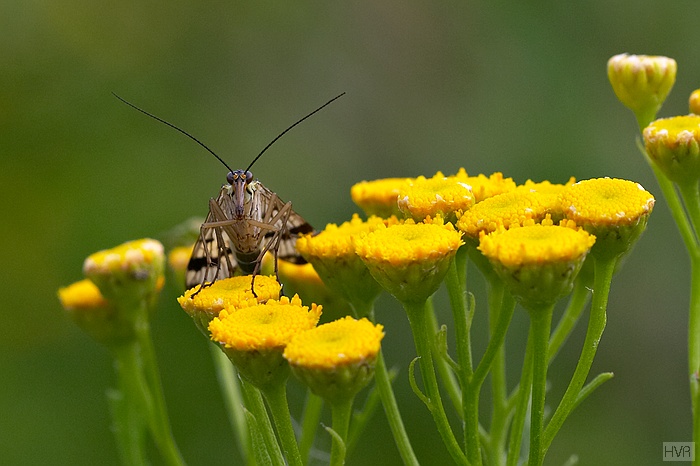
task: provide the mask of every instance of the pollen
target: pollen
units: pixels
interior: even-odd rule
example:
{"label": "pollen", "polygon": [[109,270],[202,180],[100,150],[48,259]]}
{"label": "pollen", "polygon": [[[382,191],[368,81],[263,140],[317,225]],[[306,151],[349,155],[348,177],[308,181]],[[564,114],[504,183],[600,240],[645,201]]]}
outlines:
{"label": "pollen", "polygon": [[398,194],[400,190],[406,183],[411,181],[411,178],[386,178],[370,181],[362,181],[352,186],[351,191],[351,199],[368,215],[375,215],[384,218],[400,214],[397,203]]}
{"label": "pollen", "polygon": [[449,219],[469,208],[476,202],[470,185],[457,176],[445,177],[440,171],[430,179],[420,176],[413,180],[404,184],[399,190],[397,203],[400,211],[405,215],[421,222],[426,216],[433,216],[440,215]]}
{"label": "pollen", "polygon": [[322,307],[313,303],[310,308],[302,305],[301,299],[296,295],[290,299],[284,296],[278,300],[272,300],[253,306],[237,309],[228,307],[209,323],[209,330],[213,341],[219,342],[226,348],[248,352],[255,351],[278,350],[283,349],[289,342],[293,336],[316,326],[321,315]]}
{"label": "pollen", "polygon": [[556,198],[540,188],[536,189],[524,188],[490,197],[472,207],[457,221],[457,227],[469,237],[476,240],[482,232],[487,233],[495,231],[501,227],[507,229],[516,226],[522,226],[530,221],[538,222],[557,209]]}
{"label": "pollen", "polygon": [[588,252],[595,242],[595,237],[581,229],[577,230],[561,226],[536,224],[528,226],[482,235],[478,249],[490,259],[495,260],[508,267],[513,266],[547,264],[576,261]]}
{"label": "pollen", "polygon": [[365,318],[358,320],[348,316],[347,317],[328,323],[296,335],[286,347],[283,355],[292,365],[318,369],[334,369],[340,366],[361,363],[368,360],[374,360],[380,349],[380,343],[384,335],[382,324],[377,326]]}
{"label": "pollen", "polygon": [[138,240],[130,241],[111,249],[99,251],[89,256],[84,263],[84,271],[86,274],[93,273],[103,274],[119,271],[128,271],[139,268],[162,260],[164,254],[164,250],[162,244],[156,240],[148,239],[140,239]]}
{"label": "pollen", "polygon": [[65,287],[59,289],[58,293],[59,299],[64,309],[69,311],[78,310],[88,310],[107,307],[108,303],[106,299],[101,294],[98,287],[89,279],[84,279]]}
{"label": "pollen", "polygon": [[461,234],[449,223],[442,225],[434,223],[407,223],[379,229],[363,237],[356,240],[356,253],[366,262],[381,262],[399,266],[422,261],[438,259],[455,252],[462,245]]}
{"label": "pollen", "polygon": [[501,172],[496,172],[488,176],[481,174],[474,176],[468,176],[464,168],[460,168],[458,172],[455,176],[468,186],[472,192],[477,203],[499,194],[512,191],[516,188],[516,184],[511,177],[505,179]]}
{"label": "pollen", "polygon": [[296,245],[298,251],[308,259],[308,257],[330,258],[355,257],[355,249],[353,243],[353,239],[363,234],[366,234],[378,228],[384,227],[385,223],[382,218],[375,216],[371,216],[367,221],[363,221],[357,214],[354,214],[351,220],[343,223],[339,226],[335,224],[328,224],[322,232],[316,235],[306,235],[298,239]]}
{"label": "pollen", "polygon": [[199,285],[189,290],[182,296],[178,298],[178,302],[184,310],[190,314],[197,312],[202,312],[212,315],[217,313],[228,306],[240,308],[255,305],[260,302],[279,298],[281,287],[274,276],[256,275],[254,281],[255,296],[251,289],[252,276],[239,276],[218,280],[209,286],[205,286],[201,291]]}
{"label": "pollen", "polygon": [[630,225],[638,222],[639,218],[647,215],[651,212],[655,202],[654,197],[639,184],[628,180],[605,178],[600,178],[580,181],[564,190],[560,197],[560,203],[568,218],[580,225],[604,226],[609,225]]}

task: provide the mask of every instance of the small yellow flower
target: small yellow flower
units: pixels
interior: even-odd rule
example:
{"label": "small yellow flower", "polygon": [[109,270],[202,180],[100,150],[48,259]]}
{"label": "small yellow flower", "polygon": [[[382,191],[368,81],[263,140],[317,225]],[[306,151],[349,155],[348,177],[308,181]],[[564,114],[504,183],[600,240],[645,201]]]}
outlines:
{"label": "small yellow flower", "polygon": [[456,176],[446,177],[438,171],[431,179],[420,176],[404,184],[399,190],[397,203],[400,211],[408,218],[412,218],[416,221],[421,221],[428,216],[434,217],[440,215],[448,221],[455,221],[458,215],[472,206],[476,202],[472,191],[472,187],[461,178]]}
{"label": "small yellow flower", "polygon": [[193,245],[187,246],[179,246],[172,249],[168,254],[168,265],[175,278],[175,283],[184,287],[186,270],[193,250]]}
{"label": "small yellow flower", "polygon": [[230,308],[222,310],[218,317],[214,318],[209,325],[212,340],[218,342],[243,376],[257,387],[262,388],[286,379],[288,372],[288,367],[282,355],[284,349],[294,335],[315,327],[321,315],[322,307],[312,303],[311,308],[303,306],[299,297],[295,296],[291,299],[283,296],[280,300],[269,300],[265,303],[238,309]]}
{"label": "small yellow flower", "polygon": [[407,220],[405,224],[395,225],[379,229],[355,240],[356,252],[365,263],[373,277],[388,291],[402,302],[423,302],[437,290],[457,250],[462,244],[461,235],[451,224],[423,223],[416,224]]}
{"label": "small yellow flower", "polygon": [[346,317],[295,335],[284,350],[284,356],[290,364],[295,375],[307,385],[314,393],[331,402],[351,398],[368,383],[374,373],[374,365],[384,333],[382,325],[376,325],[365,318],[356,320],[351,317]]}
{"label": "small yellow flower", "polygon": [[340,294],[356,308],[361,307],[365,308],[373,302],[381,291],[381,287],[374,279],[361,259],[356,255],[355,250],[354,240],[362,235],[380,228],[385,228],[385,221],[379,217],[371,216],[367,221],[363,221],[355,214],[351,220],[340,225],[330,224],[321,232],[316,235],[307,235],[298,239],[296,247],[304,258],[312,264],[324,282],[333,290]]}
{"label": "small yellow flower", "polygon": [[59,299],[68,316],[84,331],[95,340],[108,346],[125,342],[135,338],[134,328],[131,321],[113,305],[103,297],[96,285],[88,279],[84,279],[58,290]]}
{"label": "small yellow flower", "polygon": [[357,205],[364,211],[367,216],[375,215],[383,218],[387,218],[393,215],[400,216],[401,214],[398,208],[397,201],[399,191],[403,185],[411,180],[411,178],[387,178],[370,181],[362,181],[352,186],[351,191],[351,197],[353,201]]}
{"label": "small yellow flower", "polygon": [[163,246],[160,242],[150,239],[143,239],[126,242],[114,248],[97,252],[89,256],[84,262],[83,269],[86,276],[96,284],[105,298],[115,303],[123,301],[131,302],[146,299],[154,299],[163,284],[164,262],[165,262]]}
{"label": "small yellow flower", "polygon": [[512,178],[504,178],[502,172],[496,172],[487,177],[482,174],[475,176],[468,176],[464,168],[460,168],[458,172],[455,176],[469,186],[475,198],[476,204],[487,198],[503,193],[512,191],[516,188],[516,184]]}
{"label": "small yellow flower", "polygon": [[608,62],[608,77],[615,93],[620,101],[634,112],[639,122],[645,125],[654,118],[675,83],[677,64],[671,57],[619,54],[610,58]]}
{"label": "small yellow flower", "polygon": [[552,303],[570,292],[575,278],[587,254],[595,242],[595,237],[581,229],[577,230],[561,226],[535,224],[507,230],[501,230],[487,235],[482,234],[478,249],[490,260],[496,272],[504,281],[511,291],[526,307],[531,308]]}
{"label": "small yellow flower", "polygon": [[494,196],[486,199],[465,212],[455,225],[475,243],[481,232],[487,233],[495,231],[502,227],[506,229],[516,226],[522,226],[528,221],[539,222],[558,208],[556,197],[551,195],[547,189],[526,186],[526,187]]}
{"label": "small yellow flower", "polygon": [[626,180],[606,178],[600,178],[580,181],[567,188],[560,197],[561,206],[567,217],[590,233],[596,236],[597,240],[592,252],[596,256],[617,256],[628,251],[644,230],[655,201],[653,196],[637,183]]}
{"label": "small yellow flower", "polygon": [[700,88],[691,93],[689,100],[689,105],[690,113],[697,115],[700,115]]}
{"label": "small yellow flower", "polygon": [[661,119],[651,122],[643,131],[643,135],[646,149],[651,159],[671,181],[678,183],[696,183],[700,177],[700,115],[687,115]]}
{"label": "small yellow flower", "polygon": [[209,286],[205,286],[201,291],[199,285],[189,290],[182,296],[178,298],[178,302],[181,306],[193,319],[198,327],[205,335],[209,334],[207,329],[211,320],[218,316],[219,312],[227,307],[243,307],[252,306],[265,301],[279,298],[281,287],[274,276],[258,275],[254,279],[255,296],[251,289],[252,276],[239,276],[218,280]]}

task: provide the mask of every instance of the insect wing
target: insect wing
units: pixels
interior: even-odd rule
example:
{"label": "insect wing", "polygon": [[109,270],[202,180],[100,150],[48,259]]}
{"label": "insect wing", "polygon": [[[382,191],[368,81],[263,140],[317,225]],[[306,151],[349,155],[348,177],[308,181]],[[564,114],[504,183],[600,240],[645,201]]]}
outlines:
{"label": "insect wing", "polygon": [[[219,279],[232,277],[236,268],[237,262],[228,237],[223,233],[221,228],[207,228],[201,230],[200,236],[194,247],[187,269],[185,281],[186,289],[208,282],[213,282]],[[216,201],[220,206],[227,194],[222,190]],[[214,215],[210,211],[205,220],[205,224],[215,221]]]}
{"label": "insect wing", "polygon": [[[280,234],[279,243],[277,247],[277,258],[297,264],[305,264],[306,260],[299,254],[295,247],[298,236],[304,234],[312,233],[314,230],[312,226],[293,210],[291,210],[287,218],[280,218],[274,223],[275,230],[268,232],[265,236],[265,242],[275,240],[275,235]],[[285,205],[275,194],[259,182],[257,189],[262,199],[262,203],[263,209],[273,209],[269,218],[276,218],[279,212]],[[263,210],[262,217],[267,217],[267,212]]]}

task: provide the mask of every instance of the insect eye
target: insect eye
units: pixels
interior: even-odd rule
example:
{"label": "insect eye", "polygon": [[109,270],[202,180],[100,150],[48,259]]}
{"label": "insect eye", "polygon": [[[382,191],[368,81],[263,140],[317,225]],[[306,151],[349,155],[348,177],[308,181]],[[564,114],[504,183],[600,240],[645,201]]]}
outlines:
{"label": "insect eye", "polygon": [[249,171],[246,171],[245,173],[246,179],[246,183],[247,183],[251,182],[253,178],[253,174]]}
{"label": "insect eye", "polygon": [[234,174],[233,172],[229,172],[226,177],[228,184],[233,184],[234,179]]}

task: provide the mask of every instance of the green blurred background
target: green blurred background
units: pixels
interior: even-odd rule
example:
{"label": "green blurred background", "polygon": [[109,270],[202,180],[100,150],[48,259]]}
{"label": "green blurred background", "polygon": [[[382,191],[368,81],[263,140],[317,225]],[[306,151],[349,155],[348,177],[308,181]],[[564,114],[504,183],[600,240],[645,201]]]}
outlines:
{"label": "green blurred background", "polygon": [[[661,115],[687,113],[687,95],[700,85],[700,46],[697,0],[652,1],[522,2],[492,1],[219,2],[211,1],[137,2],[6,0],[0,4],[0,188],[3,210],[1,263],[3,279],[0,336],[0,463],[4,465],[75,465],[118,464],[104,393],[114,380],[109,354],[64,318],[55,290],[81,278],[82,260],[90,253],[135,238],[160,235],[191,215],[203,216],[227,174],[217,161],[188,139],[117,102],[112,91],[197,135],[235,168],[244,168],[265,144],[294,120],[342,91],[348,95],[277,142],[255,166],[254,173],[315,226],[344,221],[356,210],[349,197],[349,186],[363,179],[454,172],[462,165],[471,174],[501,171],[518,182],[611,176],[638,181],[659,198],[647,232],[613,283],[607,326],[593,371],[613,371],[615,376],[581,406],[567,422],[548,453],[547,464],[561,464],[574,452],[584,464],[660,464],[663,441],[689,441],[691,428],[686,363],[686,330],[689,272],[684,250],[653,176],[635,147],[636,125],[633,115],[618,103],[606,79],[607,58],[621,52],[671,55],[679,62],[679,77]],[[178,286],[167,285],[153,327],[175,437],[190,465],[235,465],[240,461],[222,407],[205,341],[174,301]],[[391,298],[382,297],[377,314],[386,327],[385,351],[389,364],[401,369],[396,388],[411,438],[422,464],[449,464],[426,409],[409,390],[405,371],[414,351],[405,316]],[[381,411],[347,464],[400,464]],[[551,371],[551,398],[560,397],[576,362],[585,326],[581,324]],[[514,377],[519,369],[527,318],[519,312],[510,331],[509,364]],[[295,382],[289,387],[292,403],[301,403],[301,391]],[[473,286],[483,306],[483,285],[474,272]],[[328,439],[320,433],[320,448],[328,448]],[[442,290],[436,299],[439,307],[446,303]],[[475,332],[484,331],[482,311]],[[478,355],[485,339],[477,335]]]}

